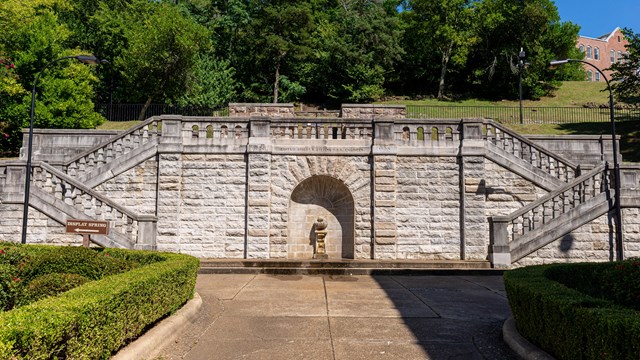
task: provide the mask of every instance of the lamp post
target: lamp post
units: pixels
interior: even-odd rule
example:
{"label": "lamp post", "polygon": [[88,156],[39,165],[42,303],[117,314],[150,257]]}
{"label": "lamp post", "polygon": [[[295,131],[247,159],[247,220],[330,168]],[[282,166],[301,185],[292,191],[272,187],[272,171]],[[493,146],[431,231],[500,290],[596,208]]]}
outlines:
{"label": "lamp post", "polygon": [[521,47],[519,54],[518,53],[519,61],[517,65],[519,77],[519,80],[518,84],[519,88],[519,118],[520,124],[523,124],[523,107],[522,100],[523,102],[522,87],[522,74],[523,70],[528,63],[523,62],[526,55],[525,51]]}
{"label": "lamp post", "polygon": [[59,58],[48,63],[35,77],[32,92],[30,115],[30,122],[28,140],[28,146],[26,170],[24,207],[23,211],[22,234],[21,243],[26,244],[28,215],[30,188],[31,166],[33,135],[33,127],[35,107],[36,86],[39,78],[45,70],[54,64],[62,60],[69,59],[76,59],[81,62],[93,65],[109,63],[108,61],[103,59],[101,60],[92,55],[78,55],[74,56],[67,56]]}
{"label": "lamp post", "polygon": [[550,66],[553,67],[565,64],[571,62],[578,62],[586,64],[594,68],[605,80],[609,94],[609,100],[610,120],[612,128],[613,159],[614,165],[614,179],[615,199],[614,210],[616,238],[616,256],[617,260],[623,260],[624,256],[622,230],[622,219],[620,199],[620,171],[618,161],[618,153],[616,137],[616,129],[614,113],[614,100],[612,91],[609,80],[599,68],[588,62],[576,59],[566,59],[562,60],[555,60],[550,62]]}

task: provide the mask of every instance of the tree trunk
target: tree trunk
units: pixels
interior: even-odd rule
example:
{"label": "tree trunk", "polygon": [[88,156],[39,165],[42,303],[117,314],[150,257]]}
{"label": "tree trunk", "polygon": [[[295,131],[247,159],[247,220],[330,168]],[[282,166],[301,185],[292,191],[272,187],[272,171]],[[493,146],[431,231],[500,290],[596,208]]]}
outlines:
{"label": "tree trunk", "polygon": [[450,55],[452,50],[453,44],[451,44],[448,48],[443,51],[442,57],[441,70],[437,100],[441,100],[445,99],[445,79],[447,68],[448,62],[450,59]]}
{"label": "tree trunk", "polygon": [[138,119],[140,121],[146,120],[145,119],[145,114],[148,107],[150,106],[152,99],[151,97],[148,97],[139,114]]}
{"label": "tree trunk", "polygon": [[274,90],[273,95],[273,103],[278,103],[279,80],[280,74],[279,76],[280,60],[278,59],[275,70]]}

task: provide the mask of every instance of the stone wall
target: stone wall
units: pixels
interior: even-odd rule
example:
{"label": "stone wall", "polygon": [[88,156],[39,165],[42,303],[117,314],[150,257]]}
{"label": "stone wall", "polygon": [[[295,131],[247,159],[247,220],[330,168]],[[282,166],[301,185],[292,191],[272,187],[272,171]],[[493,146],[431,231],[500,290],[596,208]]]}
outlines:
{"label": "stone wall", "polygon": [[229,117],[246,117],[253,116],[260,117],[283,118],[295,118],[295,110],[293,104],[251,103],[229,103]]}
{"label": "stone wall", "polygon": [[244,254],[245,212],[245,163],[243,155],[183,154],[159,154],[158,207],[158,227],[157,250],[187,253],[198,257],[227,258],[242,258]]}
{"label": "stone wall", "polygon": [[[32,160],[41,160],[49,162],[61,162],[71,159],[72,157],[98,145],[109,139],[114,137],[120,133],[120,131],[85,129],[80,130],[72,129],[34,129],[33,134],[33,149]],[[23,142],[20,151],[20,159],[26,159],[27,155],[29,142],[28,129],[23,129]]]}
{"label": "stone wall", "polygon": [[[82,236],[76,235],[70,235],[65,233],[65,227],[61,224],[30,206],[28,216],[27,243],[32,244],[65,245],[77,245],[82,244]],[[22,232],[23,204],[18,204],[0,203],[0,241],[20,241]]]}
{"label": "stone wall", "polygon": [[401,119],[406,118],[406,106],[402,105],[388,105],[366,104],[342,104],[341,113],[341,118],[360,119],[373,119],[377,118],[392,119]]}

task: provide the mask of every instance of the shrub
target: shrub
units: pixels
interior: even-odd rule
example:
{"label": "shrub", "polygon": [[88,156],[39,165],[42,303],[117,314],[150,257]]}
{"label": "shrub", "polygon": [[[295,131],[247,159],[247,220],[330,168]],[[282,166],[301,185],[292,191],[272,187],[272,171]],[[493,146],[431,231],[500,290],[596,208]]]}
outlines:
{"label": "shrub", "polygon": [[35,359],[68,358],[106,359],[129,341],[140,335],[145,328],[174,311],[192,297],[199,261],[191,256],[177,254],[150,252],[138,252],[134,257],[159,256],[164,260],[136,268],[128,272],[102,278],[58,295],[0,314],[0,359]]}
{"label": "shrub", "polygon": [[54,296],[79,286],[91,280],[81,275],[61,273],[49,273],[36,278],[29,282],[23,289],[19,297],[16,306],[23,306],[49,296]]}
{"label": "shrub", "polygon": [[[505,285],[511,309],[519,331],[524,337],[559,359],[636,359],[640,350],[640,313],[634,310],[622,307],[609,300],[599,299],[566,286],[545,276],[546,273],[561,273],[556,267],[571,266],[557,264],[522,268],[510,271],[504,274]],[[583,270],[592,268],[585,265],[579,265],[571,272],[579,285],[587,287],[589,277]],[[600,268],[603,264],[588,264]]]}
{"label": "shrub", "polygon": [[0,311],[4,311],[13,307],[15,300],[15,296],[16,290],[19,286],[20,279],[17,276],[17,270],[15,267],[8,264],[4,264],[0,263]]}
{"label": "shrub", "polygon": [[49,251],[43,253],[27,262],[21,272],[23,279],[28,282],[42,275],[53,273],[64,273],[81,275],[92,280],[96,280],[106,276],[123,272],[134,268],[134,263],[125,260],[108,256],[93,249],[81,247],[50,247]]}

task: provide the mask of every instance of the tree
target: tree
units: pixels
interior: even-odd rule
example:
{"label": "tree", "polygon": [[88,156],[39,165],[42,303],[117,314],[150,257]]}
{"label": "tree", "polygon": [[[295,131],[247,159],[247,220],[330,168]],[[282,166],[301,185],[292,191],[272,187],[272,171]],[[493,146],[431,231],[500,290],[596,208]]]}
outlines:
{"label": "tree", "polygon": [[613,72],[611,76],[612,80],[612,87],[619,99],[629,103],[640,103],[640,33],[634,33],[629,27],[621,30],[628,42],[626,46],[626,54],[623,61],[613,64],[610,68]]}
{"label": "tree", "polygon": [[472,22],[474,13],[473,0],[410,0],[407,5],[406,14],[409,38],[413,42],[409,44],[418,63],[413,65],[430,67],[430,63],[437,61],[440,65],[437,98],[441,100],[445,98],[445,79],[450,62],[457,66],[465,65],[470,48],[477,42],[478,38],[472,30]]}
{"label": "tree", "polygon": [[198,54],[196,58],[194,69],[190,75],[192,78],[189,82],[186,93],[177,101],[182,105],[189,105],[205,107],[221,107],[235,100],[236,95],[235,70],[229,66],[229,61],[217,59],[211,55],[202,55]]}
{"label": "tree", "polygon": [[[67,0],[8,0],[0,3],[0,48],[3,52],[2,59],[6,70],[0,75],[0,97],[2,104],[0,108],[0,116],[4,122],[3,147],[15,152],[19,144],[21,127],[28,126],[31,92],[35,76],[51,61],[64,56],[84,54],[88,52],[70,46],[71,31],[60,18],[73,9]],[[35,126],[47,128],[92,128],[105,120],[93,110],[94,87],[97,79],[92,69],[80,63],[69,60],[55,64],[44,73],[38,82],[35,120]]]}
{"label": "tree", "polygon": [[153,100],[173,102],[180,98],[185,90],[198,53],[209,49],[209,31],[191,18],[183,14],[177,6],[163,2],[151,2],[144,0],[132,0],[131,2],[110,7],[104,4],[93,19],[97,22],[100,30],[99,41],[105,48],[111,49],[114,69],[122,80],[121,89],[126,92],[126,97],[131,101],[143,101],[145,104],[139,116],[142,121],[147,108]]}
{"label": "tree", "polygon": [[574,44],[579,30],[578,26],[569,22],[561,23],[556,5],[550,0],[485,0],[475,5],[476,21],[476,32],[481,39],[474,48],[468,64],[468,73],[478,92],[488,97],[500,98],[517,96],[517,71],[518,54],[521,48],[527,53],[526,61],[531,64],[523,74],[523,89],[527,97],[536,98],[546,94],[557,84],[554,72],[547,69],[549,60],[580,55]]}

